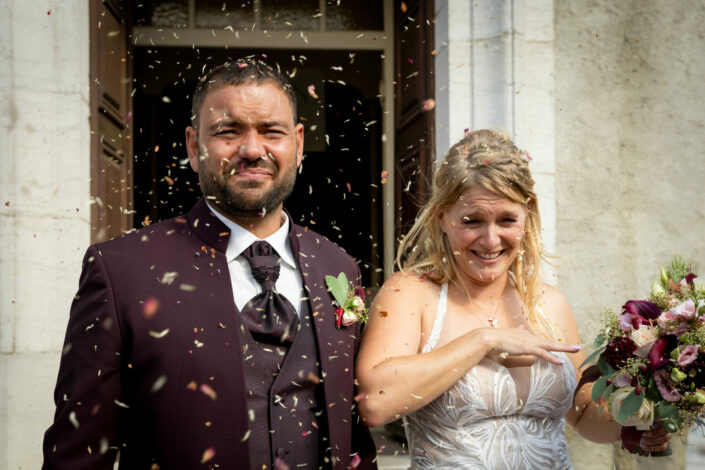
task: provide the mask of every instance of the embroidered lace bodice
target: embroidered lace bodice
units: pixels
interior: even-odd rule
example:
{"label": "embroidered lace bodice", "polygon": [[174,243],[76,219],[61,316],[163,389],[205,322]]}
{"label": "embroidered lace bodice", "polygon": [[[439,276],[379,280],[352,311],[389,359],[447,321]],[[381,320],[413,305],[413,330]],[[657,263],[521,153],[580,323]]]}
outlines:
{"label": "embroidered lace bodice", "polygon": [[[405,427],[414,469],[460,469],[523,470],[572,469],[568,454],[568,448],[564,433],[564,416],[572,405],[573,392],[577,384],[575,372],[571,363],[563,353],[555,353],[565,360],[565,364],[561,366],[539,359],[530,366],[507,368],[486,357],[450,388],[426,406],[407,416]],[[442,330],[447,306],[447,283],[441,289],[437,313],[431,333],[423,349],[424,354],[436,346]]]}

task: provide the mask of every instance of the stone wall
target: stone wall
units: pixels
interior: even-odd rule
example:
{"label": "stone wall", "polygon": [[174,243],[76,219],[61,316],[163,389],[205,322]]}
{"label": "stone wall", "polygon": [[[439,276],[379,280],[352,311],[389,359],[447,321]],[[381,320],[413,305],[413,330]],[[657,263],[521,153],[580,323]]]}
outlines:
{"label": "stone wall", "polygon": [[[594,337],[599,328],[599,312],[603,306],[618,308],[629,298],[645,298],[660,266],[667,264],[676,253],[694,262],[694,267],[705,276],[705,193],[702,186],[705,179],[705,114],[705,62],[702,58],[705,36],[702,26],[705,7],[699,0],[677,2],[592,0],[554,2],[555,46],[557,253],[560,257],[559,285],[573,306],[584,342]],[[613,468],[612,452],[572,436],[570,446],[576,470]],[[615,450],[616,468],[683,468],[682,448],[670,459],[637,462]]]}
{"label": "stone wall", "polygon": [[39,1],[0,0],[0,147],[3,151],[0,164],[0,469],[40,468],[43,431],[51,424],[54,409],[52,396],[70,303],[76,291],[82,255],[90,240],[89,213],[90,166],[88,2],[81,0]]}

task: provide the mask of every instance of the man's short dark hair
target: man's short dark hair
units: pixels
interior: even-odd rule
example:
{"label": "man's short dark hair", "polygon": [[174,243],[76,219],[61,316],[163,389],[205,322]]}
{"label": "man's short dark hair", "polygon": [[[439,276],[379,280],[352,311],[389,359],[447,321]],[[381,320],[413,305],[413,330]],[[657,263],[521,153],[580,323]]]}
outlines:
{"label": "man's short dark hair", "polygon": [[192,102],[192,113],[191,120],[193,128],[198,128],[200,116],[200,108],[208,93],[227,85],[237,86],[252,83],[260,85],[269,81],[279,88],[288,98],[292,108],[294,124],[297,122],[297,109],[296,98],[293,88],[288,80],[281,72],[262,61],[254,59],[240,59],[233,62],[226,62],[209,70],[199,81],[194,92]]}

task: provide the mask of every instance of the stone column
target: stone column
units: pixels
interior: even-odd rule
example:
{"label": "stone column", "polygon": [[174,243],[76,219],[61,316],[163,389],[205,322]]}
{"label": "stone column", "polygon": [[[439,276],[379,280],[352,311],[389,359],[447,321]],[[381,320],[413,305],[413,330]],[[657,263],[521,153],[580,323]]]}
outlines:
{"label": "stone column", "polygon": [[54,408],[52,397],[70,304],[76,290],[82,255],[90,241],[89,210],[90,167],[88,2],[82,0],[36,1],[2,0],[0,24],[0,147],[4,151],[0,163],[0,380],[0,468],[40,468],[42,459],[41,448],[43,432],[52,422]]}

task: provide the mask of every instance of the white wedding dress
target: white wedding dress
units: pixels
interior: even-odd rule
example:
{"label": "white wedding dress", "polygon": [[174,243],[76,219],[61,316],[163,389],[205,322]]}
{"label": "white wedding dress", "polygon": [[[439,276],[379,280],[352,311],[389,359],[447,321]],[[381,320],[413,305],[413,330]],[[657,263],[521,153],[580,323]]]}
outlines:
{"label": "white wedding dress", "polygon": [[[562,367],[539,358],[532,366],[507,368],[486,357],[450,388],[426,406],[407,416],[405,426],[412,462],[412,469],[463,469],[522,470],[572,469],[564,432],[564,416],[572,405],[573,392],[577,384],[575,372],[571,363],[563,353],[555,353],[566,361]],[[431,333],[423,349],[424,354],[436,346],[443,326],[447,303],[447,283],[441,289],[437,313]]]}

